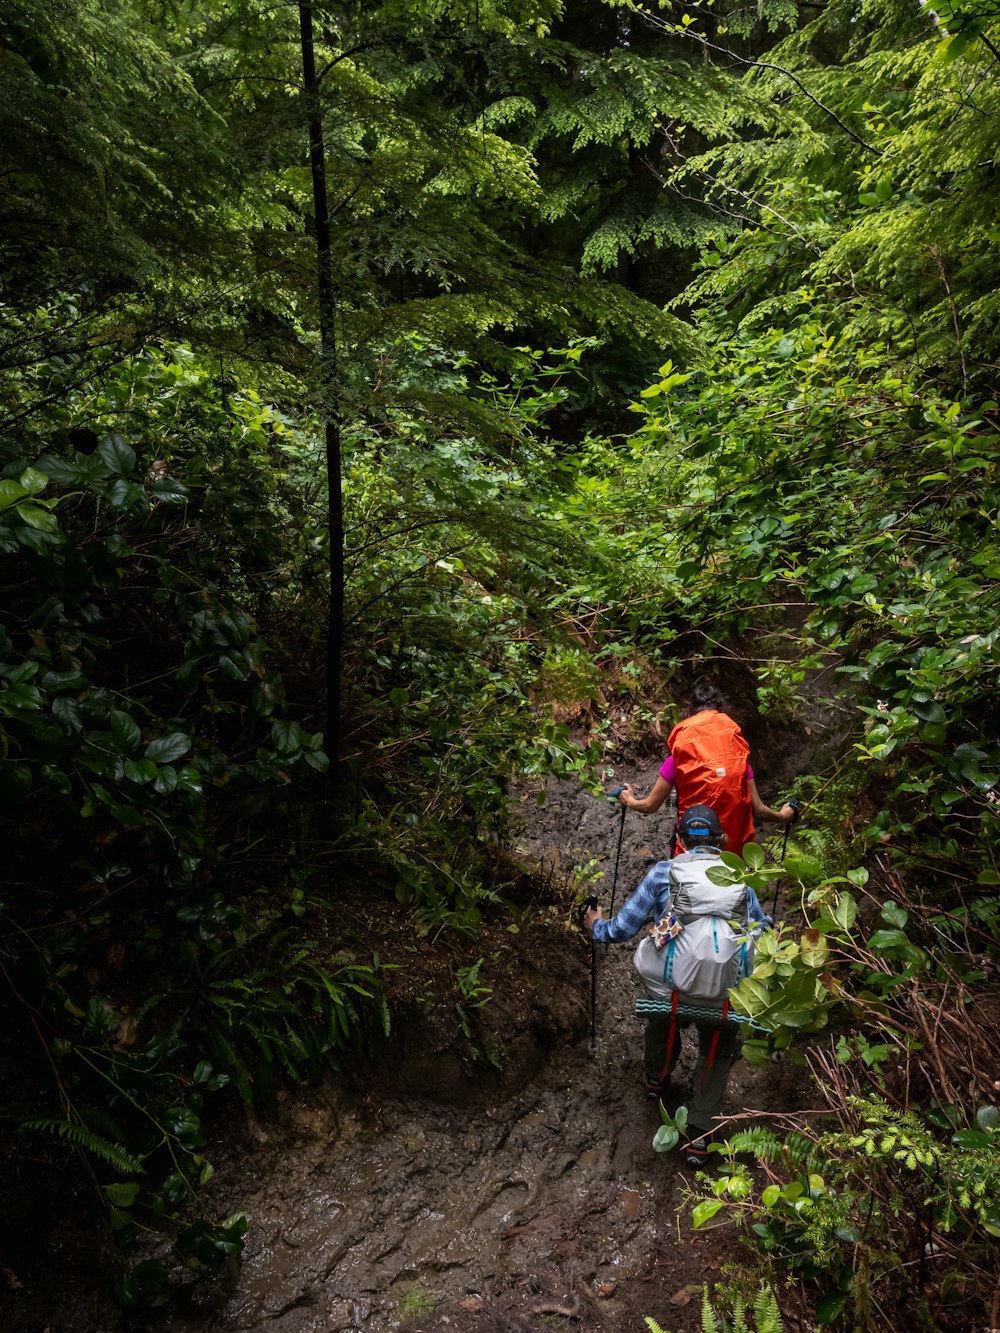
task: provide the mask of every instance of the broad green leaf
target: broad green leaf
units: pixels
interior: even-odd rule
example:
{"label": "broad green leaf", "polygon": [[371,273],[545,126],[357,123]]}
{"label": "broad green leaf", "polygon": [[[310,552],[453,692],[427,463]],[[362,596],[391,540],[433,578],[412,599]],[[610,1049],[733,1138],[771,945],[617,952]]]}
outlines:
{"label": "broad green leaf", "polygon": [[101,441],[98,447],[98,454],[108,468],[113,472],[127,477],[135,470],[137,461],[135,452],[124,440],[121,436],[116,434],[108,437]]}
{"label": "broad green leaf", "polygon": [[838,925],[845,930],[850,930],[856,919],[858,910],[856,901],[850,895],[844,894],[839,896],[838,901],[833,904],[829,904],[824,907],[824,912]]}
{"label": "broad green leaf", "polygon": [[988,1148],[994,1140],[988,1134],[978,1130],[966,1129],[959,1131],[952,1136],[951,1142],[956,1146],[976,1150]]}
{"label": "broad green leaf", "polygon": [[157,768],[153,786],[158,793],[166,795],[171,793],[178,787],[180,779],[177,770],[169,765],[164,765]]}
{"label": "broad green leaf", "polygon": [[706,1199],[699,1202],[692,1210],[692,1224],[695,1229],[700,1228],[721,1210],[725,1202],[721,1199]]}
{"label": "broad green leaf", "polygon": [[119,754],[131,754],[141,743],[141,729],[132,717],[120,710],[111,711],[110,724],[110,732],[112,744]]}
{"label": "broad green leaf", "polygon": [[825,936],[818,930],[811,929],[804,932],[801,943],[801,957],[808,967],[816,968],[822,966],[826,961],[829,955],[829,948]]}
{"label": "broad green leaf", "polygon": [[165,736],[156,738],[147,745],[145,751],[146,758],[157,764],[164,764],[171,763],[186,754],[191,748],[192,742],[189,734],[182,732],[171,732]]}
{"label": "broad green leaf", "polygon": [[663,1124],[656,1131],[652,1144],[654,1151],[663,1152],[671,1151],[677,1144],[680,1138],[680,1132],[674,1124]]}
{"label": "broad green leaf", "polygon": [[908,912],[902,908],[900,904],[890,900],[885,903],[882,908],[881,913],[882,918],[891,925],[901,929],[904,927],[908,919]]}
{"label": "broad green leaf", "polygon": [[104,1193],[111,1203],[120,1208],[128,1208],[133,1205],[140,1189],[140,1185],[135,1182],[120,1182],[104,1186]]}
{"label": "broad green leaf", "polygon": [[31,495],[37,495],[47,486],[49,478],[43,473],[30,467],[22,472],[19,478],[20,485],[24,488],[25,493]]}
{"label": "broad green leaf", "polygon": [[298,753],[301,748],[303,735],[301,727],[297,722],[285,720],[278,720],[273,723],[271,733],[272,739],[275,749],[278,753],[286,756]]}
{"label": "broad green leaf", "polygon": [[59,532],[59,525],[55,516],[47,510],[33,504],[22,503],[15,506],[17,513],[30,527],[49,534],[55,534]]}
{"label": "broad green leaf", "polygon": [[761,847],[755,843],[749,843],[744,846],[742,856],[747,865],[753,870],[759,870],[765,865],[765,855]]}

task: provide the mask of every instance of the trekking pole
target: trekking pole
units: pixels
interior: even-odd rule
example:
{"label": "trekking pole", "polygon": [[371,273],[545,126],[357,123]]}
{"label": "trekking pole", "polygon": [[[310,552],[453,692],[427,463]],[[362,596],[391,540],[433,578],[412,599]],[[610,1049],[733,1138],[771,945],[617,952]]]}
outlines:
{"label": "trekking pole", "polygon": [[[592,936],[591,941],[591,1050],[595,1050],[596,1044],[597,984],[597,945]],[[623,804],[621,814],[617,844],[609,917],[613,916],[613,912],[624,826],[626,808]],[[587,907],[595,911],[599,905],[596,893],[588,898]],[[615,800],[623,789],[621,785],[610,794]]]}
{"label": "trekking pole", "polygon": [[[609,913],[609,920],[614,914],[614,906],[625,820],[627,807],[622,805],[618,836]],[[616,799],[624,787],[620,785],[610,796]]]}
{"label": "trekking pole", "polygon": [[[780,859],[780,863],[783,867],[790,829],[797,821],[799,816],[798,802],[791,798],[787,803],[793,807],[793,816],[786,824],[782,844]],[[776,913],[779,889],[782,877],[779,876],[775,883],[771,914],[772,922]]]}
{"label": "trekking pole", "polygon": [[[596,941],[591,937],[591,1050],[595,1050],[596,1044],[597,973],[596,964],[597,956]],[[598,906],[598,895],[594,894],[588,897],[586,907],[592,910],[596,910]]]}

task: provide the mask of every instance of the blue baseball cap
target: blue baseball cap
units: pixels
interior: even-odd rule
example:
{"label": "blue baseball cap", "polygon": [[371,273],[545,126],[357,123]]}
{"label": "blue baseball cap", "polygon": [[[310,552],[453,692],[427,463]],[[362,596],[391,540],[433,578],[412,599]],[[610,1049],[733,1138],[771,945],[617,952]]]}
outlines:
{"label": "blue baseball cap", "polygon": [[685,840],[690,837],[701,838],[722,836],[723,829],[716,812],[710,807],[703,805],[695,805],[686,809],[680,816],[678,822],[678,832]]}

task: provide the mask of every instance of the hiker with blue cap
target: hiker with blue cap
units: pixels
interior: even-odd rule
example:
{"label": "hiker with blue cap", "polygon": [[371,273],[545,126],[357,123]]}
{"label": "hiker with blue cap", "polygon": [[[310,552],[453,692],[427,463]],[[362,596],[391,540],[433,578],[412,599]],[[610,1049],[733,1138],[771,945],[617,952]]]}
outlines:
{"label": "hiker with blue cap", "polygon": [[681,1053],[680,1028],[695,1024],[699,1051],[688,1108],[686,1159],[691,1166],[703,1163],[739,1046],[738,1026],[729,1019],[728,991],[752,970],[753,941],[770,923],[753,889],[743,884],[720,887],[711,883],[706,872],[719,864],[727,839],[714,808],[696,804],[683,811],[676,830],[685,850],[671,859],[657,862],[613,918],[604,920],[599,907],[587,909],[582,922],[595,942],[626,942],[648,927],[636,950],[635,964],[644,993],[660,1007],[647,1015],[644,1048],[645,1090],[661,1100],[671,1095],[670,1077]]}

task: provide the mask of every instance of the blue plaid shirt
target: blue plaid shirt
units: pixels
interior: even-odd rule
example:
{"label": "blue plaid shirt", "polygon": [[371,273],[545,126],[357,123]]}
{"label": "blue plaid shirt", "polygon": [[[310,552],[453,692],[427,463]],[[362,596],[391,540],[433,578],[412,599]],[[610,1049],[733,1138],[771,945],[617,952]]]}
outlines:
{"label": "blue plaid shirt", "polygon": [[[648,872],[636,890],[612,919],[599,918],[593,922],[592,938],[599,942],[621,942],[633,938],[646,923],[658,921],[666,912],[670,888],[669,872],[671,860],[657,862]],[[754,890],[747,887],[747,909],[750,920],[770,925]],[[703,854],[718,857],[718,849],[704,847],[693,850],[695,855]]]}

